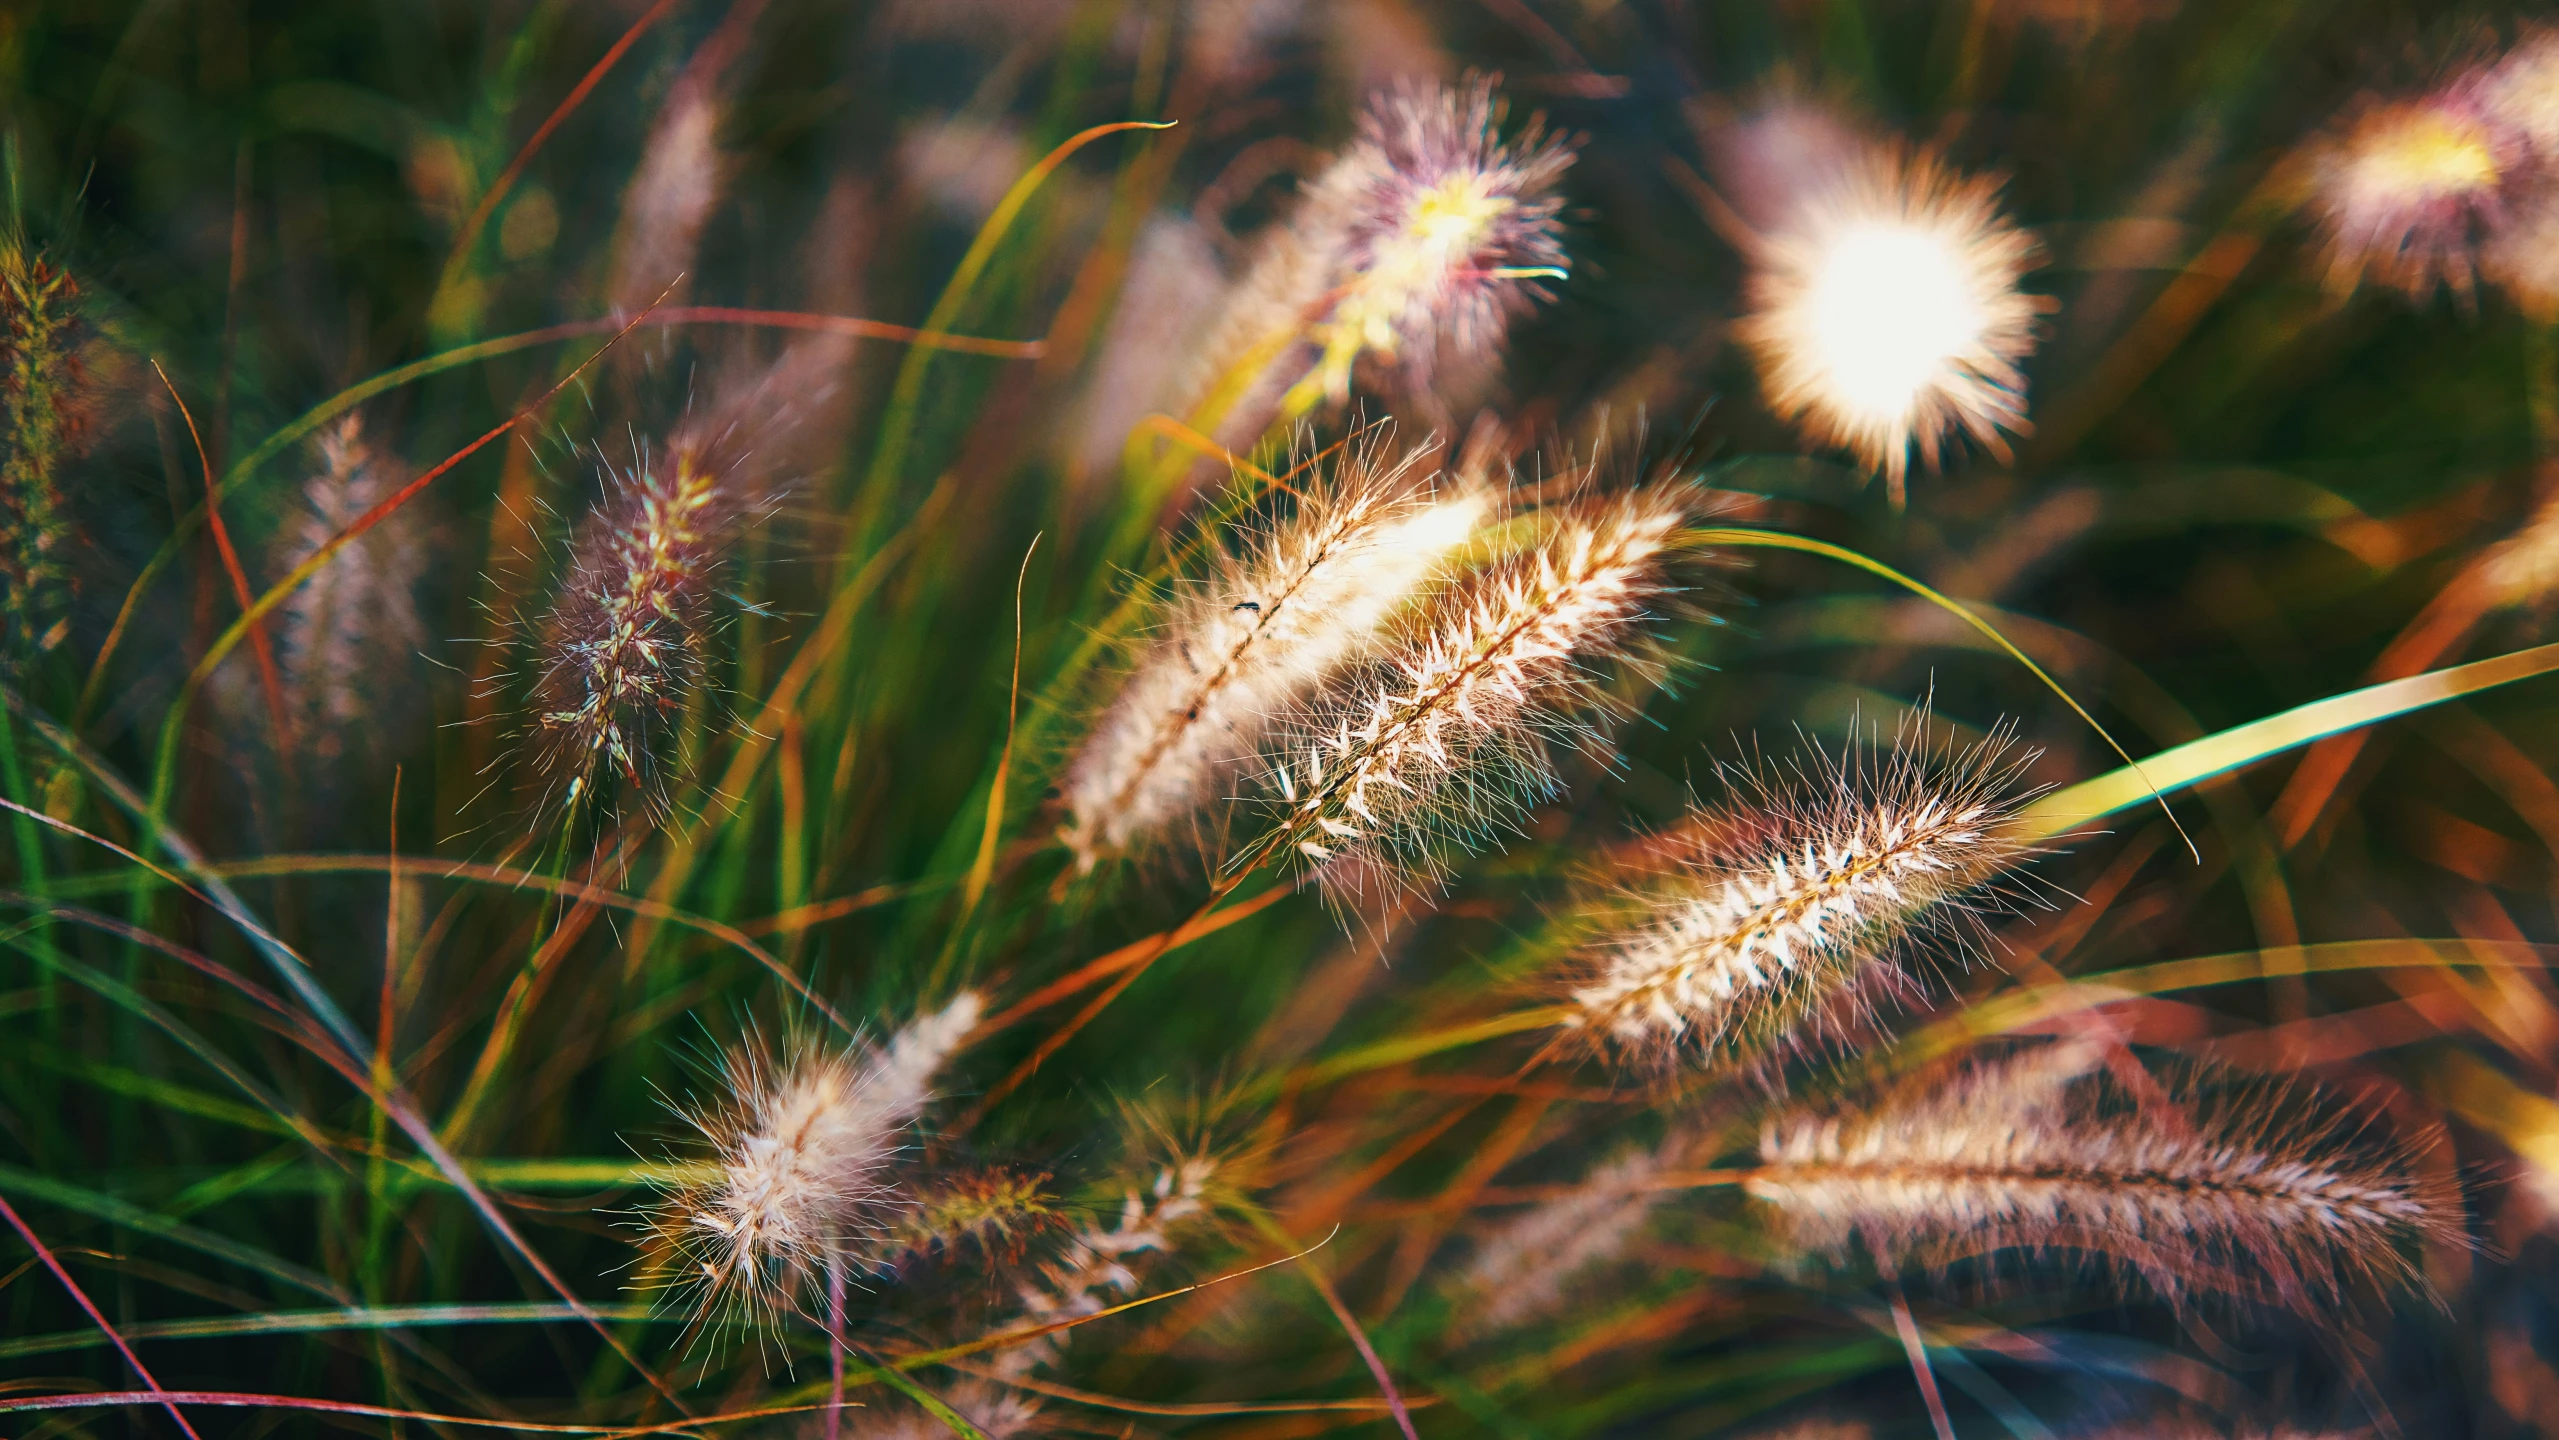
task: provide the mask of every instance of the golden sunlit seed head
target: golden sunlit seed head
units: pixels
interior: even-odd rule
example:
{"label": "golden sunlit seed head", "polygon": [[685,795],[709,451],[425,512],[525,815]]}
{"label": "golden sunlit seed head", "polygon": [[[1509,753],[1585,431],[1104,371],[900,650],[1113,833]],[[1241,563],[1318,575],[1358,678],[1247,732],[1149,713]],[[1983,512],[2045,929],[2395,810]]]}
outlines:
{"label": "golden sunlit seed head", "polygon": [[1722,767],[1731,801],[1697,809],[1655,848],[1652,872],[1628,878],[1634,920],[1594,944],[1571,993],[1571,1023],[1621,1058],[1690,1051],[1713,1063],[1743,1062],[1775,1049],[1825,1041],[1861,1028],[1883,995],[1915,988],[1928,971],[1984,949],[1983,916],[2027,892],[2015,871],[2028,852],[2011,831],[2028,756],[2009,750],[2004,729],[1972,748],[1933,742],[1925,711],[1913,713],[1889,746],[1852,742],[1836,756],[1815,749],[1782,768]]}
{"label": "golden sunlit seed head", "polygon": [[1286,740],[1271,773],[1285,817],[1269,841],[1295,853],[1337,891],[1362,887],[1371,876],[1390,888],[1436,875],[1441,844],[1477,847],[1516,823],[1528,806],[1554,791],[1549,743],[1590,739],[1590,721],[1608,708],[1603,678],[1611,660],[1627,657],[1640,637],[1647,604],[1664,589],[1664,567],[1689,497],[1673,486],[1651,486],[1601,503],[1568,507],[1556,515],[1545,543],[1445,594],[1401,645],[1280,727]]}
{"label": "golden sunlit seed head", "polygon": [[2315,203],[2326,232],[2329,284],[2342,292],[2369,278],[2421,297],[2441,281],[2466,296],[2472,287],[2477,245],[2504,217],[2506,186],[2524,157],[2522,134],[2502,122],[2465,87],[2414,100],[2370,106],[2317,152]]}
{"label": "golden sunlit seed head", "polygon": [[915,1203],[899,1172],[908,1128],[924,1113],[937,1075],[983,1013],[981,997],[965,992],[945,1007],[908,1025],[884,1045],[860,1043],[834,1051],[797,1043],[772,1054],[750,1044],[727,1058],[723,1095],[712,1107],[686,1116],[715,1150],[706,1176],[675,1191],[651,1211],[651,1227],[666,1253],[676,1258],[664,1278],[698,1297],[701,1310],[730,1302],[769,1319],[805,1300],[810,1283],[830,1265],[853,1264],[865,1248],[888,1239]]}
{"label": "golden sunlit seed head", "polygon": [[1075,756],[1061,785],[1071,817],[1062,834],[1082,869],[1155,839],[1194,815],[1259,747],[1271,719],[1300,704],[1337,669],[1378,649],[1387,620],[1431,589],[1493,511],[1491,495],[1477,487],[1430,491],[1427,448],[1396,456],[1375,441],[1359,444],[1334,463],[1293,515],[1220,564],[1209,580],[1167,605],[1159,637]]}
{"label": "golden sunlit seed head", "polygon": [[2048,1044],[1897,1082],[1868,1106],[1834,1103],[1783,1111],[1765,1122],[1758,1166],[1744,1186],[1796,1246],[1839,1257],[1860,1250],[1885,1271],[1974,1260],[1996,1275],[2003,1261],[2062,1255],[2095,1261],[2170,1298],[2203,1291],[2320,1312],[2352,1292],[2413,1280],[2411,1242],[2450,1233],[2453,1214],[2445,1187],[2416,1164],[2417,1143],[2383,1134],[2375,1121],[2303,1089],[2186,1070],[2127,1084],[2094,1045]]}
{"label": "golden sunlit seed head", "polygon": [[1884,147],[1802,196],[1787,224],[1768,237],[1749,289],[1751,311],[1738,332],[1756,354],[1772,408],[1822,442],[1842,446],[1885,475],[1898,503],[1913,454],[1934,468],[1948,439],[1963,432],[2004,457],[2006,436],[2025,432],[2023,361],[2035,345],[2036,318],[2049,302],[2018,290],[2019,277],[2037,260],[2039,245],[1997,211],[1994,181],[1961,176],[1931,156]]}

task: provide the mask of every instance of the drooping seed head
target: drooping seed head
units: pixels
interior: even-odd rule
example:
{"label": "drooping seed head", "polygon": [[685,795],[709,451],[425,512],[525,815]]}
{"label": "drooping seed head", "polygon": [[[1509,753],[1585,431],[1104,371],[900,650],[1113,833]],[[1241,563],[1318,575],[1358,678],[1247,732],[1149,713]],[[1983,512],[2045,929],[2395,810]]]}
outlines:
{"label": "drooping seed head", "polygon": [[1907,1082],[1869,1106],[1837,1105],[1781,1113],[1765,1123],[1758,1168],[1745,1184],[1797,1247],[1836,1258],[1861,1249],[1885,1267],[2076,1255],[2141,1278],[2169,1299],[2200,1290],[2309,1309],[2370,1283],[2403,1280],[2412,1272],[2402,1247],[2450,1228],[2448,1198],[2412,1164],[2410,1150],[2305,1088],[2226,1083],[2198,1074],[2171,1079],[2172,1102],[2144,1106],[2085,1049],[2050,1045],[2007,1060],[1973,1063],[1951,1077]]}
{"label": "drooping seed head", "polygon": [[698,1293],[702,1310],[728,1302],[769,1317],[804,1300],[809,1284],[830,1264],[851,1263],[867,1248],[890,1237],[914,1204],[913,1189],[900,1172],[908,1130],[930,1104],[934,1080],[983,1012],[980,997],[966,992],[938,1012],[916,1020],[883,1045],[859,1044],[832,1051],[801,1043],[774,1053],[744,1046],[728,1058],[721,1101],[686,1117],[710,1143],[715,1156],[709,1177],[670,1194],[652,1213],[652,1229],[681,1262],[666,1280]]}
{"label": "drooping seed head", "polygon": [[1301,704],[1342,666],[1379,648],[1387,621],[1437,583],[1492,511],[1491,495],[1473,487],[1430,493],[1419,481],[1427,451],[1416,450],[1390,463],[1382,449],[1351,449],[1325,486],[1241,554],[1223,559],[1208,582],[1171,604],[1158,638],[1072,761],[1063,786],[1071,818],[1063,834],[1082,869],[1155,838],[1195,815],[1260,749],[1271,719]]}
{"label": "drooping seed head", "polygon": [[2527,157],[2523,133],[2501,120],[2476,83],[2457,82],[2415,99],[2367,104],[2320,147],[2315,156],[2316,209],[2325,233],[2329,284],[2348,290],[2368,277],[2421,298],[2441,282],[2466,296],[2472,287],[2478,245],[2505,218],[2510,182]]}
{"label": "drooping seed head", "polygon": [[1884,474],[1898,502],[1915,449],[1923,466],[1935,467],[1948,440],[1963,433],[2004,458],[2005,436],[2026,431],[2023,362],[2034,347],[2038,316],[2049,303],[2019,289],[2020,278],[2039,259],[2039,243],[2000,214],[1993,179],[1964,177],[1927,153],[1882,146],[1802,193],[1786,224],[1767,237],[1748,291],[1750,312],[1737,331],[1756,355],[1769,403],[1780,417],[1800,424],[1819,442],[1839,445]]}
{"label": "drooping seed head", "polygon": [[1889,748],[1852,742],[1836,758],[1816,748],[1781,770],[1723,769],[1731,800],[1697,811],[1653,849],[1653,871],[1629,885],[1636,920],[1591,946],[1571,997],[1573,1024],[1623,1055],[1688,1050],[1721,1064],[1852,1028],[1878,993],[1912,987],[1916,963],[1978,948],[1981,914],[2015,891],[2003,887],[2027,852],[2009,826],[2022,795],[2018,772],[2031,757],[2010,754],[2003,733],[1974,748],[1930,745],[1924,714],[1907,723]]}
{"label": "drooping seed head", "polygon": [[1545,542],[1445,595],[1401,646],[1283,729],[1288,742],[1272,769],[1283,815],[1268,844],[1292,851],[1336,886],[1357,886],[1370,874],[1391,882],[1434,873],[1441,842],[1476,843],[1515,823],[1528,806],[1554,789],[1550,742],[1589,738],[1591,721],[1607,708],[1602,680],[1611,659],[1628,654],[1656,594],[1684,504],[1677,490],[1658,486],[1563,511]]}

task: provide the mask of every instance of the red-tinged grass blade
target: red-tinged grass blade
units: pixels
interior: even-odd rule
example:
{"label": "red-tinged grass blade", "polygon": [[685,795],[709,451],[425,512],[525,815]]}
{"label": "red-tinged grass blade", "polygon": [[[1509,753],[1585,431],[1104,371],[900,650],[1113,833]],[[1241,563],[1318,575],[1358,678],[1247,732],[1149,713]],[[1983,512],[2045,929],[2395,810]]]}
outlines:
{"label": "red-tinged grass blade", "polygon": [[[129,1324],[121,1328],[127,1341],[207,1339],[247,1336],[558,1322],[578,1318],[564,1305],[540,1303],[507,1303],[360,1307],[282,1311]],[[0,1360],[77,1351],[107,1343],[95,1331],[81,1330],[0,1340]],[[679,1321],[681,1317],[660,1317],[652,1304],[634,1303],[594,1307],[599,1316],[619,1322]]]}
{"label": "red-tinged grass blade", "polygon": [[117,1408],[168,1402],[193,1406],[317,1412],[376,1419],[409,1420],[432,1425],[453,1425],[545,1434],[632,1437],[690,1431],[713,1425],[766,1419],[816,1410],[816,1406],[769,1407],[639,1426],[557,1424],[427,1412],[307,1397],[227,1391],[136,1391],[12,1397],[0,1395],[0,1412]]}
{"label": "red-tinged grass blade", "polygon": [[[1298,1268],[1322,1298],[1377,1383],[1392,1416],[1406,1440],[1419,1440],[1406,1404],[1387,1367],[1333,1285],[1312,1262],[1301,1255]],[[1256,1210],[1253,1219],[1264,1237],[1284,1246],[1296,1243],[1270,1215]]]}
{"label": "red-tinged grass blade", "polygon": [[158,1397],[172,1419],[191,1440],[202,1440],[176,1404],[164,1398],[168,1395],[121,1334],[117,1332],[59,1261],[4,1196],[0,1196],[0,1216],[34,1252],[43,1265],[71,1295],[82,1310],[121,1354],[130,1368],[149,1386],[153,1396]]}
{"label": "red-tinged grass blade", "polygon": [[[203,509],[237,602],[244,612],[252,606],[252,591],[221,511],[219,487],[192,412],[155,358],[149,363],[180,412],[199,462],[205,488]],[[262,623],[251,628],[250,638],[275,736],[275,751],[290,781],[293,738],[281,683],[270,640]]]}
{"label": "red-tinged grass blade", "polygon": [[2032,839],[2050,838],[2161,793],[2179,789],[2334,734],[2363,727],[2450,699],[2559,670],[2559,644],[2549,644],[2346,692],[2181,745],[2124,768],[2043,797],[2021,814],[2021,833]]}
{"label": "red-tinged grass blade", "polygon": [[584,101],[638,40],[673,8],[676,0],[658,0],[618,38],[540,124],[485,193],[463,225],[429,302],[428,313],[435,313],[435,300],[440,300],[467,265],[488,222],[532,160],[554,132]]}

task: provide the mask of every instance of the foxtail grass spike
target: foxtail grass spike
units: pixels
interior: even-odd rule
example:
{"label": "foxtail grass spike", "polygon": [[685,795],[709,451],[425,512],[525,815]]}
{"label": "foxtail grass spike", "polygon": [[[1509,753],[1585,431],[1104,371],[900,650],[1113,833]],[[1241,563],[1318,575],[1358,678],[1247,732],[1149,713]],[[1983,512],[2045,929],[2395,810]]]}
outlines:
{"label": "foxtail grass spike", "polygon": [[[280,665],[301,745],[325,767],[355,755],[370,763],[383,759],[389,739],[402,732],[397,678],[427,639],[414,594],[428,557],[415,504],[397,511],[333,557],[285,602],[279,628]],[[321,467],[302,488],[304,505],[282,534],[277,572],[288,572],[401,486],[407,478],[397,462],[370,444],[359,417],[352,413],[323,432],[316,446]]]}
{"label": "foxtail grass spike", "polygon": [[663,775],[678,720],[706,676],[716,581],[747,498],[688,450],[664,456],[640,455],[632,469],[611,476],[612,492],[584,524],[539,635],[543,659],[533,687],[534,764],[548,795],[566,812],[595,801],[600,786],[619,780],[652,812],[667,803]]}
{"label": "foxtail grass spike", "polygon": [[1660,1151],[1636,1150],[1603,1164],[1566,1193],[1512,1217],[1485,1237],[1455,1289],[1465,1302],[1457,1309],[1459,1328],[1485,1335],[1520,1326],[1565,1309],[1577,1280],[1607,1263],[1621,1258],[1641,1234],[1663,1194],[1648,1184],[1664,1168]]}
{"label": "foxtail grass spike", "polygon": [[2369,279],[2421,298],[2441,283],[2466,298],[2472,290],[2481,242],[2506,221],[2518,173],[2528,166],[2530,140],[2497,103],[2491,77],[2464,75],[2424,96],[2389,102],[2368,101],[2314,150],[2315,211],[2325,233],[2328,284],[2341,292]]}
{"label": "foxtail grass spike", "polygon": [[79,287],[69,274],[12,237],[0,236],[0,627],[5,646],[0,662],[13,667],[56,647],[67,633],[71,581],[72,520],[64,495],[64,468],[84,447],[91,427],[87,377],[79,353]]}
{"label": "foxtail grass spike", "polygon": [[1571,1023],[1625,1055],[1658,1055],[1685,1049],[1717,1062],[1745,1059],[1818,1030],[1836,1033],[1854,1027],[1877,994],[1914,985],[1914,963],[1939,951],[1979,949],[1980,914],[2015,892],[2002,886],[2027,853],[2011,827],[2023,794],[2018,772],[2030,757],[2010,753],[2003,735],[1963,751],[1930,747],[1922,714],[1886,749],[1852,741],[1836,758],[1817,749],[1780,770],[1727,769],[1730,801],[1698,811],[1653,847],[1653,874],[1632,880],[1630,898],[1641,919],[1594,945],[1571,997]]}
{"label": "foxtail grass spike", "polygon": [[1887,1269],[2071,1255],[2096,1260],[2118,1276],[2136,1276],[2170,1299],[2208,1292],[2311,1310],[2365,1287],[2413,1278],[2404,1247],[2451,1229],[2448,1199],[2413,1167],[2411,1148],[2305,1089],[2222,1081],[2201,1073],[2177,1078],[2166,1102],[2146,1106],[2080,1045],[2050,1045],[2007,1059],[1974,1062],[1942,1083],[1922,1076],[1868,1105],[1795,1109],[1765,1122],[1758,1169],[1744,1183],[1795,1247],[1837,1257],[1861,1250]]}
{"label": "foxtail grass spike", "polygon": [[1238,767],[1259,753],[1270,720],[1301,704],[1341,666],[1376,649],[1386,622],[1437,580],[1492,510],[1488,494],[1471,488],[1432,495],[1420,481],[1426,450],[1390,462],[1374,447],[1350,451],[1329,488],[1312,496],[1241,555],[1223,559],[1207,584],[1173,601],[1156,641],[1070,764],[1063,787],[1071,819],[1062,833],[1081,869],[1163,835],[1240,777]]}
{"label": "foxtail grass spike", "polygon": [[1441,845],[1481,843],[1555,788],[1550,743],[1589,739],[1592,720],[1609,709],[1603,681],[1612,659],[1631,653],[1650,600],[1662,590],[1667,547],[1684,512],[1679,492],[1657,487],[1556,514],[1545,543],[1446,594],[1401,646],[1282,731],[1288,741],[1272,771],[1283,818],[1269,843],[1313,867],[1331,886],[1356,889],[1373,877],[1390,886],[1432,876]]}
{"label": "foxtail grass spike", "polygon": [[732,1052],[725,1066],[721,1099],[686,1117],[713,1148],[712,1174],[663,1198],[651,1213],[652,1230],[676,1262],[664,1279],[694,1299],[697,1315],[728,1305],[770,1318],[806,1301],[811,1284],[830,1265],[849,1265],[894,1236],[915,1205],[914,1188],[902,1173],[908,1128],[926,1112],[937,1077],[983,1012],[980,997],[966,992],[935,1013],[916,1019],[884,1044],[859,1043],[833,1051],[802,1042],[770,1054],[751,1043]]}
{"label": "foxtail grass spike", "polygon": [[1507,140],[1501,133],[1506,110],[1489,77],[1474,76],[1458,84],[1414,83],[1380,92],[1363,111],[1358,136],[1312,184],[1290,219],[1265,241],[1200,354],[1189,388],[1195,399],[1235,387],[1217,434],[1241,443],[1259,434],[1275,407],[1289,414],[1347,401],[1359,363],[1370,360],[1400,394],[1426,394],[1438,370],[1498,356],[1511,322],[1548,296],[1569,265],[1560,238],[1560,178],[1573,161],[1573,146],[1533,119]]}

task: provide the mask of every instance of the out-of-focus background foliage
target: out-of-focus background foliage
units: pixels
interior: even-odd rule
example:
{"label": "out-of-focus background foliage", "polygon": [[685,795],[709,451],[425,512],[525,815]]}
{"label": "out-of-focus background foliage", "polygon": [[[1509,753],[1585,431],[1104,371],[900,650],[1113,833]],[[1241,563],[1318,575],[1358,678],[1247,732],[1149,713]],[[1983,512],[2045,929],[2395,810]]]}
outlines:
{"label": "out-of-focus background foliage", "polygon": [[[629,1280],[631,1166],[682,1148],[668,1099],[703,1094],[720,1047],[802,1012],[751,956],[664,908],[743,930],[849,1012],[892,1026],[962,979],[1006,999],[1191,914],[1203,887],[1178,860],[1061,906],[1041,795],[1095,698],[1048,689],[1180,517],[1136,502],[1118,461],[1179,312],[1205,303],[1378,86],[1480,70],[1579,144],[1563,219],[1572,268],[1457,413],[1395,415],[1405,441],[1499,417],[1510,449],[1697,476],[1742,520],[1846,545],[1926,581],[1996,623],[2139,755],[2383,678],[2394,637],[2443,665],[2548,639],[2545,598],[2446,621],[2444,595],[2559,484],[2559,338],[2494,287],[2408,296],[2332,285],[2298,189],[2302,150],[2370,96],[2421,88],[2516,41],[2531,8],[2278,0],[1853,0],[1616,4],[1593,0],[962,0],[20,3],[0,11],[7,242],[74,277],[84,322],[86,452],[64,474],[77,532],[69,635],[18,676],[10,797],[140,849],[133,809],[31,728],[63,726],[216,865],[370,1035],[389,948],[399,1074],[549,1265],[706,1412],[808,1402],[827,1367],[818,1331],[680,1344]],[[1385,927],[1294,897],[1169,955],[949,1148],[1052,1180],[1078,1214],[1117,1210],[1121,1101],[1237,1096],[1223,1142],[1258,1155],[1253,1192],[1303,1242],[1345,1221],[1324,1262],[1432,1434],[1706,1434],[1857,1413],[1886,1435],[1930,1433],[1879,1289],[1771,1282],[1712,1205],[1673,1218],[1590,1311],[1491,1349],[1462,1344],[1431,1281],[1468,1232],[1394,1209],[1453,1185],[1561,1183],[1647,1123],[1640,1105],[1466,1091],[1517,1067],[1416,1061],[1359,1083],[1306,1082],[1299,1062],[1486,1013],[1584,856],[1676,815],[1714,760],[1893,721],[1924,693],[1959,734],[2015,717],[2048,784],[2112,769],[2116,757],[2033,677],[1935,607],[1819,558],[1756,551],[1693,581],[1672,685],[1512,843]],[[240,930],[105,850],[19,824],[0,1000],[0,1186],[163,1384],[553,1422],[638,1426],[676,1418],[584,1325],[508,1310],[555,1297],[281,1021],[108,927],[45,919],[36,894],[134,924],[271,982]],[[2404,1122],[2450,1121],[2425,1163],[2466,1183],[2470,1234],[2357,1338],[2047,1286],[1978,1311],[1958,1292],[1921,1298],[1959,1434],[2076,1434],[2168,1399],[2410,1434],[2559,1435],[2559,1321],[2544,1199],[2559,1194],[2559,990],[2515,969],[2327,973],[2199,990],[2110,1011],[2137,1042],[2323,1083]],[[2011,958],[1958,990],[2162,959],[2379,937],[2559,944],[2559,689],[2534,681],[2387,725],[2315,788],[2298,752],[2176,799],[2194,854],[2156,809],[2129,811],[2038,871],[2084,903],[2005,922]],[[2003,206],[2047,247],[2027,286],[2054,299],[2013,464],[1975,452],[1912,480],[1907,507],[1771,415],[1734,331],[1746,263],[1715,219],[1733,136],[1783,102],[2007,176]],[[396,855],[561,874],[600,839],[549,834],[521,753],[529,626],[600,476],[700,416],[726,417],[781,490],[727,572],[710,688],[685,715],[665,824],[631,834],[612,883],[643,908],[583,907],[532,888],[330,860]],[[1047,345],[1018,359],[726,322],[646,327],[401,512],[418,643],[365,657],[351,724],[281,751],[247,646],[212,674],[165,756],[154,748],[190,668],[241,610],[202,507],[208,470],[252,594],[304,554],[317,439],[268,443],[350,385],[473,344],[656,304],[860,317]],[[1204,1412],[1051,1407],[1058,1429],[1274,1436],[1390,1424],[1378,1412],[1213,1413],[1224,1402],[1377,1393],[1339,1324],[1305,1284],[1264,1274],[1081,1340],[1074,1387]],[[354,412],[383,463],[417,475],[550,390],[611,324],[389,385]],[[63,1291],[14,1239],[0,1244],[0,1395],[133,1385]],[[1007,1291],[1002,1268],[948,1257],[854,1300],[866,1346],[944,1343]],[[966,288],[945,288],[1017,178],[1086,126],[1165,119],[1088,143],[1033,193]],[[972,888],[1018,663],[1023,689],[997,884]],[[1234,1221],[1149,1281],[1205,1277],[1284,1252]],[[147,1408],[10,1416],[22,1437],[168,1430]],[[1040,1041],[1034,1024],[969,1052],[958,1093],[991,1088]],[[321,1428],[314,1415],[202,1409],[205,1434]],[[418,1323],[295,1329],[304,1311],[413,1306]],[[206,1052],[251,1073],[291,1121],[228,1089]],[[823,652],[810,645],[850,587],[864,596]],[[1187,273],[1145,239],[1179,226]],[[450,1425],[340,1417],[398,1435]],[[191,1336],[181,1321],[274,1317]]]}

